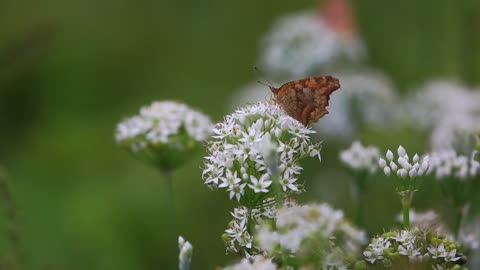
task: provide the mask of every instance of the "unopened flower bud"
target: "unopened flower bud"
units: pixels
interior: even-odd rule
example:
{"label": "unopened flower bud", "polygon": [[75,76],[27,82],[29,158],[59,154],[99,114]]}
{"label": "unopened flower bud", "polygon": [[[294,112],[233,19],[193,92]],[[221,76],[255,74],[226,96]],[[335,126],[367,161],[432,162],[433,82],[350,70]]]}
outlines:
{"label": "unopened flower bud", "polygon": [[405,156],[406,155],[406,151],[403,147],[403,146],[400,145],[397,151],[398,155],[401,157]]}
{"label": "unopened flower bud", "polygon": [[386,157],[388,161],[392,161],[394,157],[392,151],[388,150],[386,154]]}
{"label": "unopened flower bud", "polygon": [[386,161],[382,158],[380,158],[379,161],[379,163],[378,163],[381,168],[384,168],[386,165]]}

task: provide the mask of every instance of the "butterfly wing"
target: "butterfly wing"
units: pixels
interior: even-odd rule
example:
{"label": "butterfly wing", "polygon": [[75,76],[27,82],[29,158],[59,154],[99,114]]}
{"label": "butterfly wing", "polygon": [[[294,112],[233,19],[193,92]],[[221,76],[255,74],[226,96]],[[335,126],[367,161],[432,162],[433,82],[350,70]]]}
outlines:
{"label": "butterfly wing", "polygon": [[310,77],[305,79],[289,82],[281,86],[278,90],[276,100],[288,115],[294,118],[303,124],[308,126],[317,121],[326,114],[328,113],[327,108],[329,104],[330,95],[336,90],[340,88],[339,80],[331,76],[321,76],[319,77]]}

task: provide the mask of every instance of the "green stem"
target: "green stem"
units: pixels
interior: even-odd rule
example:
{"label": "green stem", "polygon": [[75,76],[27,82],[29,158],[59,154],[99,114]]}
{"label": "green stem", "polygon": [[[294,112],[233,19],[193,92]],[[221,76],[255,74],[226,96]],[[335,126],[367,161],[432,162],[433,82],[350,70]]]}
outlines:
{"label": "green stem", "polygon": [[17,214],[15,203],[13,197],[12,184],[5,170],[0,166],[0,195],[3,200],[6,212],[6,217],[8,221],[7,228],[7,235],[10,247],[11,257],[12,261],[10,267],[17,270],[22,268],[20,261],[20,234],[18,229]]}
{"label": "green stem", "polygon": [[414,191],[408,190],[400,192],[399,193],[401,200],[403,216],[403,224],[405,229],[409,229],[410,227],[410,212],[409,212],[411,204],[413,197]]}
{"label": "green stem", "polygon": [[364,224],[363,215],[364,217],[363,199],[363,194],[359,193],[361,194],[358,194],[358,199],[356,203],[356,209],[355,224],[360,227],[362,227]]}
{"label": "green stem", "polygon": [[282,206],[283,205],[285,200],[284,195],[284,191],[283,193],[282,187],[279,181],[280,178],[278,177],[274,177],[273,184],[272,182],[274,192],[275,194],[275,198],[277,206],[278,207]]}
{"label": "green stem", "polygon": [[353,188],[353,195],[356,212],[355,213],[355,224],[361,227],[364,225],[363,217],[364,215],[364,206],[363,208],[364,203],[363,200],[366,187],[367,174],[362,173],[355,176],[355,184]]}
{"label": "green stem", "polygon": [[167,199],[167,203],[166,207],[168,224],[167,230],[168,234],[167,239],[167,247],[168,251],[169,261],[168,265],[169,265],[168,269],[178,269],[178,235],[176,230],[175,209],[174,197],[173,182],[170,171],[162,171],[163,174],[166,180],[167,190],[166,195]]}
{"label": "green stem", "polygon": [[464,205],[465,206],[455,208],[455,217],[453,231],[455,235],[456,239],[458,239],[463,223],[468,213],[469,209],[470,208],[468,203]]}
{"label": "green stem", "polygon": [[408,229],[410,226],[410,220],[409,213],[410,205],[404,204],[403,206],[402,204],[403,210],[403,224],[406,229]]}

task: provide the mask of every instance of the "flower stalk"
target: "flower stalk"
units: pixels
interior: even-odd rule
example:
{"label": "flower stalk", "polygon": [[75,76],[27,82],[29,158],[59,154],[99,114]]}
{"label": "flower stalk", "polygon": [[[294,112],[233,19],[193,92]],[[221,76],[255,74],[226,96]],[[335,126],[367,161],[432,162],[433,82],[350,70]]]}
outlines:
{"label": "flower stalk", "polygon": [[169,261],[169,265],[173,266],[178,265],[177,260],[177,251],[176,247],[178,246],[176,224],[175,206],[174,195],[173,182],[172,173],[167,170],[161,170],[162,174],[164,177],[167,188],[166,193],[166,198],[167,224],[167,233],[168,231],[167,239],[168,255]]}
{"label": "flower stalk", "polygon": [[377,163],[380,156],[378,148],[371,146],[363,146],[360,142],[356,141],[352,143],[350,148],[340,152],[340,159],[347,167],[353,179],[352,191],[353,203],[355,204],[354,209],[356,209],[354,216],[355,216],[355,223],[360,226],[363,225],[363,201],[364,195],[368,186],[368,177],[379,169]]}
{"label": "flower stalk", "polygon": [[405,229],[409,229],[410,227],[410,209],[413,198],[413,195],[415,191],[402,191],[404,192],[399,192],[400,197],[402,206],[403,220],[403,224]]}

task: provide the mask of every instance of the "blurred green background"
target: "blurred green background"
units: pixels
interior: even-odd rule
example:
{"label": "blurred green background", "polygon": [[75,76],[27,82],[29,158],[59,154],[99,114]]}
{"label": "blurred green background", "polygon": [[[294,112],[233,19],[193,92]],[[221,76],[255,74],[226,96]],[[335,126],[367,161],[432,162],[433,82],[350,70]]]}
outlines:
{"label": "blurred green background", "polygon": [[[22,241],[22,255],[29,269],[162,269],[167,253],[166,239],[165,184],[160,174],[152,168],[138,162],[115,145],[113,134],[116,123],[154,100],[171,99],[182,101],[218,120],[228,112],[229,97],[238,87],[256,78],[252,68],[258,59],[259,40],[270,28],[276,18],[294,11],[315,8],[319,3],[310,0],[288,1],[225,1],[215,0],[193,1],[100,0],[67,1],[1,0],[0,5],[0,161],[8,170],[13,181]],[[370,64],[391,76],[403,92],[430,78],[453,77],[473,86],[480,81],[480,2],[475,0],[408,0],[402,1],[358,0],[354,2],[360,31],[368,46]],[[197,158],[176,172],[174,184],[178,231],[195,246],[192,269],[209,269],[231,262],[235,257],[226,255],[220,236],[230,219],[229,211],[234,207],[223,192],[211,192],[201,181],[202,153],[198,153]],[[345,146],[324,141],[323,161],[320,169],[314,161],[306,161],[304,179],[308,179],[307,192],[301,200],[328,201],[349,213],[348,178],[318,179],[319,170],[335,173],[338,169],[338,150]],[[399,206],[390,185],[380,182],[370,194],[367,227],[372,234],[390,226]],[[396,135],[362,135],[367,142],[385,146],[404,144],[414,151],[424,151],[422,141],[416,137],[406,137],[407,132]],[[430,203],[437,193],[424,190],[429,196],[419,195],[416,203],[421,207],[436,207]],[[7,252],[6,222],[1,222],[0,250],[3,257]]]}

